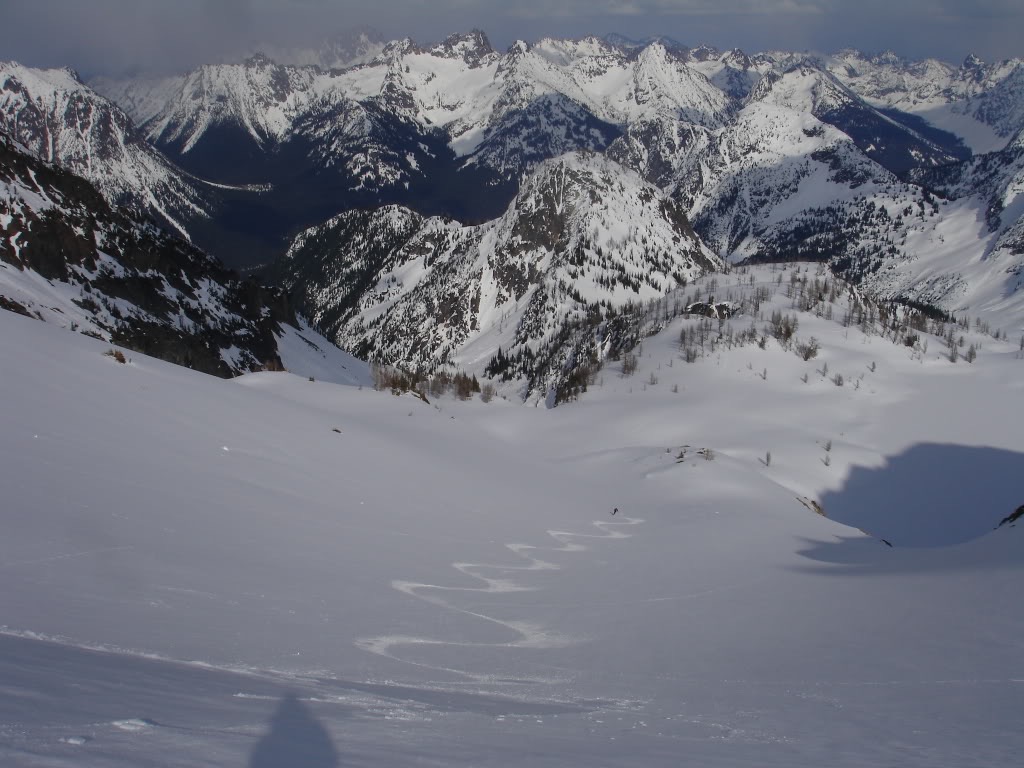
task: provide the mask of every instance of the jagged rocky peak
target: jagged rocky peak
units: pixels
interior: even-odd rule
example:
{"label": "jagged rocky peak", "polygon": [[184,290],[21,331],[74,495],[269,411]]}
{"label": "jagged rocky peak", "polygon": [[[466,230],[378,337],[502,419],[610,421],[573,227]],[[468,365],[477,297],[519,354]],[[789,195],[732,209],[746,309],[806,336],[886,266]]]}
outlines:
{"label": "jagged rocky peak", "polygon": [[616,60],[620,61],[625,58],[622,50],[598,37],[592,35],[576,39],[565,39],[546,37],[539,40],[531,46],[531,52],[557,67],[570,67],[573,63],[582,59],[604,60],[609,61]]}
{"label": "jagged rocky peak", "polygon": [[782,80],[783,75],[773,70],[768,70],[758,81],[750,92],[747,101],[753,103],[765,101],[771,94],[777,83]]}
{"label": "jagged rocky peak", "polygon": [[391,64],[410,54],[421,52],[420,48],[411,37],[406,37],[401,39],[388,42],[383,48],[378,58],[380,62]]}
{"label": "jagged rocky peak", "polygon": [[966,57],[961,65],[960,70],[962,74],[979,81],[985,77],[986,63],[979,57],[976,54],[972,53]]}
{"label": "jagged rocky peak", "polygon": [[702,44],[689,50],[689,55],[691,59],[700,62],[704,62],[712,60],[717,60],[721,58],[721,51],[714,47],[706,44]]}
{"label": "jagged rocky peak", "polygon": [[671,50],[685,53],[688,49],[684,44],[673,38],[659,35],[651,36],[638,40],[616,33],[611,33],[600,38],[603,42],[626,51],[641,49],[654,43],[658,43]]}
{"label": "jagged rocky peak", "polygon": [[643,47],[638,55],[638,59],[651,58],[663,59],[676,62],[685,63],[689,58],[686,48],[673,47],[665,43],[663,39],[659,38],[655,38]]}
{"label": "jagged rocky peak", "polygon": [[505,58],[520,56],[527,54],[532,49],[532,44],[526,40],[518,39],[510,44],[505,53]]}
{"label": "jagged rocky peak", "polygon": [[248,68],[264,68],[277,66],[277,62],[263,51],[257,51],[246,58],[242,65]]}
{"label": "jagged rocky peak", "polygon": [[481,29],[474,29],[467,33],[453,34],[442,42],[430,48],[430,54],[444,58],[456,58],[464,61],[472,67],[478,67],[491,62],[497,55],[486,34]]}
{"label": "jagged rocky peak", "polygon": [[734,48],[729,51],[722,54],[719,60],[728,67],[740,70],[746,70],[750,68],[752,64],[750,59],[746,53],[738,48]]}
{"label": "jagged rocky peak", "polygon": [[[895,67],[901,67],[906,65],[906,60],[891,50],[886,50],[870,58],[875,63],[880,64],[884,64]],[[857,52],[859,54],[863,57],[863,53]]]}

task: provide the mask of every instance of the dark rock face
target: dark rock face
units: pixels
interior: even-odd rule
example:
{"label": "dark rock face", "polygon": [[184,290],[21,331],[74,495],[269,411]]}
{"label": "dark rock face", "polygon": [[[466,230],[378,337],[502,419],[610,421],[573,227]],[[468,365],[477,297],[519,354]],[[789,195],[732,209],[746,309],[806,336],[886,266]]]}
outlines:
{"label": "dark rock face", "polygon": [[[93,186],[80,177],[46,164],[21,151],[14,143],[0,136],[0,181],[7,183],[10,194],[0,202],[0,283],[3,308],[65,324],[86,333],[111,339],[113,343],[215,375],[228,376],[269,366],[280,367],[275,335],[281,322],[296,322],[284,293],[239,278],[201,251],[163,231],[153,223],[112,208]],[[27,277],[32,273],[43,279],[65,301],[63,305],[34,297]]]}

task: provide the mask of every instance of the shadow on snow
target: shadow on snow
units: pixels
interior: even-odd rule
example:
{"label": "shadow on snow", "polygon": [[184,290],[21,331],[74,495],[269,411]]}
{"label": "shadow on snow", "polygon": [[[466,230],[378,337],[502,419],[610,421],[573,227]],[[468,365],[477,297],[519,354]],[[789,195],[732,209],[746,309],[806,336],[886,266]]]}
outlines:
{"label": "shadow on snow", "polygon": [[292,694],[287,694],[281,701],[270,722],[270,730],[254,747],[249,764],[250,768],[283,768],[287,766],[302,766],[306,768],[337,768],[339,764],[339,755],[327,731],[307,707]]}
{"label": "shadow on snow", "polygon": [[1016,536],[1007,536],[978,547],[959,548],[956,555],[949,551],[929,552],[921,550],[964,545],[984,537],[1024,503],[1024,454],[998,448],[922,443],[886,460],[882,467],[854,467],[842,488],[825,494],[820,501],[828,518],[861,530],[892,545],[856,537],[838,537],[833,542],[805,540],[808,546],[799,553],[812,560],[871,570],[913,570],[956,567],[980,567],[1021,560]]}

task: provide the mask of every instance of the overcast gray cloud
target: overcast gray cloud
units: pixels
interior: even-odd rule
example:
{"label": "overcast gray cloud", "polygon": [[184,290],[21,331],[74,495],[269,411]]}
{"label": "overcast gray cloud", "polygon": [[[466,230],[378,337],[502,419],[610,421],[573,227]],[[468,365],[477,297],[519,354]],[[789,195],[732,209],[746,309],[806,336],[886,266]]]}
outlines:
{"label": "overcast gray cloud", "polygon": [[1024,55],[1019,30],[1024,29],[1024,4],[1018,0],[725,0],[493,0],[225,0],[1,0],[0,58],[19,60],[32,65],[71,65],[89,74],[181,69],[203,62],[233,59],[264,44],[279,46],[313,44],[347,28],[370,25],[390,38],[410,36],[424,43],[476,27],[484,29],[497,47],[505,47],[517,38],[534,39],[545,35],[573,37],[614,32],[640,37],[655,34],[668,35],[692,46],[704,42],[721,47],[740,47],[749,52],[768,49],[831,50],[854,46],[871,52],[892,49],[908,57],[935,56],[956,62],[972,51],[989,60]]}

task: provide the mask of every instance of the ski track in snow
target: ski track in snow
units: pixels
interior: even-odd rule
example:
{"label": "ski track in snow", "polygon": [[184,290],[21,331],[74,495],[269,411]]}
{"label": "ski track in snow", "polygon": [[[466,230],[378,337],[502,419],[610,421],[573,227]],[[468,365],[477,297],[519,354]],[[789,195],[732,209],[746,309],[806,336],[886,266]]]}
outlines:
{"label": "ski track in snow", "polygon": [[51,556],[28,560],[16,561],[11,561],[0,563],[0,568],[5,568],[19,566],[40,564],[94,555],[105,554],[116,551],[120,551],[133,549],[133,546],[117,546],[112,547],[69,553]]}
{"label": "ski track in snow", "polygon": [[483,575],[479,571],[520,572],[561,570],[562,566],[533,556],[529,551],[568,552],[583,552],[591,548],[574,539],[627,539],[633,535],[614,528],[643,524],[642,518],[623,517],[620,521],[593,521],[593,525],[603,532],[598,534],[551,530],[545,532],[559,543],[559,547],[540,547],[518,543],[506,543],[505,547],[517,556],[527,561],[526,565],[456,562],[451,566],[470,578],[484,583],[481,587],[450,586],[395,580],[391,583],[394,589],[433,605],[506,628],[518,636],[511,641],[500,643],[448,640],[411,636],[384,635],[355,640],[356,646],[371,653],[404,663],[437,671],[451,673],[478,683],[526,684],[553,682],[546,679],[508,679],[414,661],[397,655],[393,649],[403,646],[447,646],[501,648],[561,648],[578,643],[578,639],[564,636],[528,621],[508,621],[459,607],[439,594],[422,593],[468,593],[505,594],[527,591],[536,591],[536,587],[524,586],[510,578],[495,578]]}

